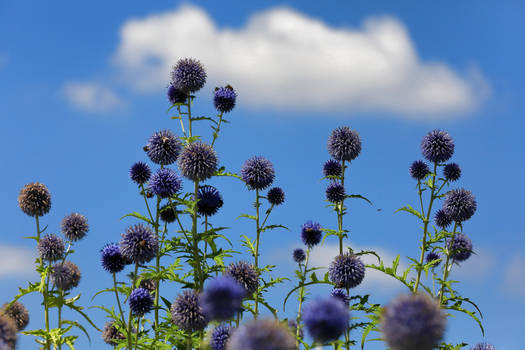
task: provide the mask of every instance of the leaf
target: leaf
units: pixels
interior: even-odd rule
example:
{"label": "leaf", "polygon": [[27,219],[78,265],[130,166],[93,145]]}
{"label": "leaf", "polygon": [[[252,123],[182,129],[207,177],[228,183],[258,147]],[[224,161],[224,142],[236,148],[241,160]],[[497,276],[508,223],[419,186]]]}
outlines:
{"label": "leaf", "polygon": [[367,198],[361,195],[357,194],[350,194],[352,195],[347,195],[344,197],[349,198],[353,198],[365,200],[367,202],[372,206],[373,206],[373,203]]}
{"label": "leaf", "polygon": [[120,218],[120,220],[124,219],[126,217],[134,217],[146,222],[151,225],[155,227],[156,226],[158,226],[149,219],[143,215],[137,212],[134,212],[126,214]]}
{"label": "leaf", "polygon": [[63,320],[62,319],[62,323],[67,324],[69,324],[78,328],[85,334],[88,339],[88,340],[91,345],[91,339],[86,329],[82,325],[75,321]]}
{"label": "leaf", "polygon": [[419,218],[423,221],[425,220],[422,214],[418,211],[413,208],[409,205],[406,206],[398,209],[393,213],[396,213],[400,211],[404,211],[409,213]]}

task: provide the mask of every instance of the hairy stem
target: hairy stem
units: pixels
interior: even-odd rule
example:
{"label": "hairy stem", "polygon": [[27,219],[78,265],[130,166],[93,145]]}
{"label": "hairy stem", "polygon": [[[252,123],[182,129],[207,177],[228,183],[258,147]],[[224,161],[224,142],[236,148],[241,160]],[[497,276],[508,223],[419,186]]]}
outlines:
{"label": "hairy stem", "polygon": [[447,241],[445,241],[446,249],[446,254],[447,256],[443,271],[443,276],[441,284],[441,286],[439,294],[439,304],[441,305],[443,302],[444,292],[445,286],[450,270],[451,270],[451,266],[449,266],[450,262],[450,258],[452,254],[451,249],[451,247],[454,241],[458,224],[459,223],[455,222],[451,240],[450,240],[448,244],[447,245]]}
{"label": "hairy stem", "polygon": [[[198,215],[197,206],[196,204],[193,211],[192,220],[192,234],[193,244],[194,266],[195,269],[194,274],[194,281],[196,288],[199,292],[202,291],[202,285],[204,281],[201,280],[201,263],[199,253],[198,243],[199,243],[198,239],[197,228],[197,221]],[[194,201],[198,201],[198,197],[199,181],[195,179],[194,184]]]}
{"label": "hairy stem", "polygon": [[223,112],[221,112],[219,116],[219,121],[217,125],[216,131],[213,134],[213,139],[211,145],[212,148],[215,142],[218,137],[220,131],[220,127],[223,119]]}
{"label": "hairy stem", "polygon": [[299,337],[300,339],[301,319],[302,305],[304,301],[305,297],[305,288],[304,283],[306,279],[308,268],[308,264],[310,252],[310,248],[308,247],[307,249],[305,263],[304,268],[304,272],[301,277],[300,283],[301,287],[299,291],[299,302],[298,311],[296,319],[297,326],[296,333],[296,346],[298,350],[300,346]]}
{"label": "hairy stem", "polygon": [[[130,306],[129,310],[128,323],[128,350],[132,350],[132,336],[131,338],[132,330],[132,311]],[[131,290],[132,292],[135,288],[136,280],[137,280],[138,270],[138,262],[136,262],[135,265],[134,273],[132,281]]]}
{"label": "hairy stem", "polygon": [[[338,225],[339,241],[339,254],[342,255],[343,253],[343,216],[344,202],[344,198],[337,206]],[[341,167],[342,167],[341,185],[344,187],[345,173],[346,169],[345,162],[343,159]]]}
{"label": "hairy stem", "polygon": [[[255,204],[256,212],[256,241],[255,258],[254,256],[255,262],[255,269],[257,274],[257,278],[259,278],[259,259],[260,233],[261,233],[259,223],[259,212],[260,204],[259,189],[256,189],[256,200]],[[259,293],[258,289],[257,291],[256,289],[255,296],[255,311],[254,318],[257,319],[258,315]]]}
{"label": "hairy stem", "polygon": [[116,277],[116,273],[113,273],[113,281],[115,294],[120,314],[121,315],[122,327],[125,327],[126,324],[123,311],[118,293]]}

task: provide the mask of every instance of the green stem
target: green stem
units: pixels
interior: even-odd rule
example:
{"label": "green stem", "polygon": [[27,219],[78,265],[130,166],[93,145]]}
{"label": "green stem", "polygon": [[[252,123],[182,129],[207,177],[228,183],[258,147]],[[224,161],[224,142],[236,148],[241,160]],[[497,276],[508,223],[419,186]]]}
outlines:
{"label": "green stem", "polygon": [[[131,337],[132,331],[132,312],[131,308],[129,308],[128,325],[128,350],[132,350],[132,341]],[[132,292],[135,288],[136,281],[138,273],[138,262],[135,263],[135,268],[133,277],[132,282],[131,290]],[[138,333],[137,336],[138,338]]]}
{"label": "green stem", "polygon": [[458,224],[459,223],[455,222],[451,240],[450,240],[448,245],[446,239],[445,241],[447,258],[444,267],[443,273],[443,277],[439,294],[439,304],[441,305],[443,302],[445,284],[449,274],[451,267],[451,265],[449,269],[450,258],[452,254],[451,249],[450,249],[454,241]]}
{"label": "green stem", "polygon": [[183,122],[182,117],[182,113],[180,109],[180,105],[178,106],[177,107],[178,112],[179,116],[179,119],[182,131],[184,135],[184,137],[186,137],[186,133]]}
{"label": "green stem", "polygon": [[[199,253],[198,243],[199,243],[198,239],[197,228],[197,221],[198,215],[197,206],[196,204],[193,211],[192,220],[192,234],[193,244],[194,266],[195,269],[194,274],[194,282],[197,290],[200,292],[202,291],[202,285],[203,281],[201,279],[201,265]],[[199,181],[195,179],[194,184],[194,201],[198,201],[198,195]]]}
{"label": "green stem", "polygon": [[[259,189],[256,189],[256,200],[255,204],[256,210],[256,245],[255,258],[254,256],[255,262],[255,269],[257,274],[257,278],[259,278],[260,271],[258,266],[259,260],[260,233],[259,218],[259,209],[260,205],[259,196]],[[257,289],[255,293],[255,309],[254,318],[257,319],[258,314],[259,294],[259,290]]]}
{"label": "green stem", "polygon": [[219,116],[219,121],[217,125],[217,128],[213,135],[213,139],[211,145],[212,148],[215,142],[218,137],[220,129],[221,124],[223,119],[223,112],[221,112]]}
{"label": "green stem", "polygon": [[304,296],[305,288],[304,283],[306,279],[308,268],[307,269],[309,258],[310,252],[310,248],[307,248],[305,263],[304,268],[304,274],[302,274],[300,282],[301,287],[299,293],[299,303],[297,316],[296,321],[297,325],[296,336],[296,346],[298,350],[300,346],[299,337],[300,339],[300,332],[301,326],[300,328],[301,319],[302,303],[304,302],[305,294]]}
{"label": "green stem", "polygon": [[40,231],[39,216],[35,216],[36,223],[37,235],[37,243],[39,243],[40,239],[40,233],[41,233]]}
{"label": "green stem", "polygon": [[192,350],[192,344],[193,346],[191,334],[187,337],[187,341],[186,348],[188,350]]}
{"label": "green stem", "polygon": [[143,195],[146,206],[151,220],[153,223],[153,216],[150,209],[147,199],[146,192],[142,183],[140,187],[141,188]]}
{"label": "green stem", "polygon": [[[159,309],[158,307],[159,303],[160,283],[160,279],[155,279],[155,299],[154,303],[155,311],[155,338],[157,338],[159,329]],[[159,239],[159,218],[160,210],[159,210],[161,199],[160,197],[157,197],[156,209],[155,226],[155,234],[157,239]],[[156,261],[156,269],[157,277],[160,273],[160,259],[161,245],[164,238],[164,235],[160,241],[159,241],[157,246]]]}
{"label": "green stem", "polygon": [[[203,262],[204,266],[207,266],[207,260],[206,262],[207,256],[207,254],[208,242],[206,238],[205,242],[203,254]],[[208,229],[208,215],[205,214],[205,234],[207,233]]]}
{"label": "green stem", "polygon": [[[339,254],[342,255],[343,253],[343,218],[344,198],[338,205],[337,211],[338,221],[339,244]],[[342,169],[341,184],[344,188],[345,173],[346,169],[345,162],[343,159],[341,167]]]}
{"label": "green stem", "polygon": [[[49,310],[48,303],[49,283],[49,276],[50,272],[48,271],[46,275],[44,290],[44,301],[45,321],[45,325],[46,331],[49,335],[49,328],[50,330],[49,323]],[[50,350],[50,345],[47,341],[46,344],[46,348]]]}
{"label": "green stem", "polygon": [[140,323],[141,317],[139,317],[141,316],[137,317],[137,328],[136,326],[137,331],[137,335],[135,341],[135,349],[138,349],[138,340],[139,336],[138,336],[140,325]]}
{"label": "green stem", "polygon": [[123,311],[118,293],[116,277],[116,273],[113,273],[113,277],[114,289],[117,302],[120,314],[121,315],[122,327],[125,327],[126,324]]}
{"label": "green stem", "polygon": [[189,124],[188,129],[190,139],[192,136],[192,125],[191,108],[191,93],[188,93],[188,101],[187,105],[188,113],[188,120]]}
{"label": "green stem", "polygon": [[[62,327],[62,309],[64,298],[64,291],[62,290],[60,290],[60,298],[58,308],[58,328],[61,329]],[[61,350],[61,343],[58,344],[58,349]]]}

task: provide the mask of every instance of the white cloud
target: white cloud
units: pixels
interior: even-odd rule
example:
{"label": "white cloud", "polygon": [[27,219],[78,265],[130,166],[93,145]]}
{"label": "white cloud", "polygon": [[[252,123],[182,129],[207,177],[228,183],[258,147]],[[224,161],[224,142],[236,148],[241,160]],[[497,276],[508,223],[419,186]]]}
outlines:
{"label": "white cloud", "polygon": [[455,115],[473,110],[488,93],[488,85],[480,72],[474,68],[462,76],[442,62],[424,62],[419,58],[408,32],[400,21],[392,17],[372,17],[365,20],[361,28],[335,27],[288,8],[275,8],[253,15],[242,28],[219,28],[203,9],[186,4],[177,10],[128,21],[121,27],[121,40],[113,61],[121,69],[123,80],[139,92],[156,91],[167,83],[170,68],[181,57],[194,57],[200,59],[206,67],[212,85],[230,83],[238,90],[240,103],[249,106],[305,111],[381,111],[416,118],[422,115],[440,117]]}
{"label": "white cloud", "polygon": [[68,82],[62,87],[63,94],[70,103],[77,108],[91,112],[101,113],[110,111],[120,107],[124,106],[124,103],[114,92],[103,85],[91,82]]}
{"label": "white cloud", "polygon": [[2,244],[0,247],[0,278],[13,277],[25,277],[34,275],[34,261],[36,257],[34,250],[16,246]]}
{"label": "white cloud", "polygon": [[520,255],[516,253],[510,261],[505,270],[504,275],[504,281],[502,287],[503,291],[507,294],[518,297],[525,298],[525,258]]}

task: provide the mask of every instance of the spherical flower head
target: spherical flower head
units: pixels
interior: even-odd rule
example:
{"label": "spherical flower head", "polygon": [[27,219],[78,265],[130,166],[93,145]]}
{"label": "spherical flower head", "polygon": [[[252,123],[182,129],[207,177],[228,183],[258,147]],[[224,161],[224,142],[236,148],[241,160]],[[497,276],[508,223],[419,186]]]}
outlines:
{"label": "spherical flower head", "polygon": [[176,172],[171,169],[167,168],[161,168],[152,176],[149,185],[149,190],[154,194],[162,198],[167,198],[172,196],[178,192],[182,187],[182,180]]}
{"label": "spherical flower head", "polygon": [[15,322],[10,318],[6,315],[0,313],[0,341],[2,341],[9,346],[7,347],[11,350],[16,348],[17,336],[17,330]]}
{"label": "spherical flower head", "polygon": [[[297,323],[295,319],[289,319],[287,323],[289,328],[291,332],[294,337],[297,337]],[[299,338],[304,338],[304,331],[302,327],[299,330]]]}
{"label": "spherical flower head", "polygon": [[268,202],[272,205],[277,206],[282,204],[285,200],[285,194],[283,190],[279,187],[272,187],[268,192],[267,196]]}
{"label": "spherical flower head", "polygon": [[454,142],[450,135],[446,132],[441,130],[433,130],[428,133],[423,139],[421,143],[421,150],[423,155],[428,161],[432,162],[441,163],[446,161],[450,159],[454,152]]}
{"label": "spherical flower head", "polygon": [[197,198],[200,200],[197,204],[197,209],[199,214],[204,215],[211,216],[217,213],[218,210],[222,207],[223,203],[222,197],[218,190],[214,187],[209,185],[199,187]]}
{"label": "spherical flower head", "polygon": [[329,185],[326,190],[326,196],[327,200],[334,203],[338,203],[343,201],[345,199],[346,193],[344,186],[340,183],[336,181],[332,181]]}
{"label": "spherical flower head", "polygon": [[487,343],[480,343],[470,349],[471,350],[497,350],[494,346]]}
{"label": "spherical flower head", "polygon": [[235,106],[237,95],[234,89],[229,85],[225,86],[227,87],[216,88],[214,94],[214,105],[217,110],[222,113],[226,113],[231,111]]}
{"label": "spherical flower head", "polygon": [[64,241],[61,238],[54,234],[48,234],[43,237],[39,240],[37,247],[39,254],[40,258],[47,261],[56,261],[62,259],[64,255],[65,249]]}
{"label": "spherical flower head", "polygon": [[158,242],[157,238],[149,227],[139,224],[137,225],[131,226],[126,229],[126,233],[122,235],[122,238],[120,242],[120,250],[124,258],[140,264],[146,263],[152,260],[156,256],[158,247]]}
{"label": "spherical flower head", "polygon": [[201,306],[200,306],[198,294],[192,290],[186,290],[181,294],[180,294],[172,304],[170,310],[173,322],[180,328],[186,331],[202,330],[206,327],[208,320],[203,311]]}
{"label": "spherical flower head", "polygon": [[172,84],[175,88],[185,92],[195,92],[201,89],[205,84],[207,75],[203,66],[200,61],[192,58],[184,58],[179,60],[173,68],[171,74]]}
{"label": "spherical flower head", "polygon": [[293,250],[293,260],[298,263],[300,263],[304,261],[306,257],[306,255],[303,249],[299,248]]}
{"label": "spherical flower head", "polygon": [[9,303],[5,303],[0,311],[0,314],[4,314],[10,318],[16,325],[17,331],[21,331],[25,329],[29,322],[29,313],[27,309],[24,305],[17,301],[8,308]]}
{"label": "spherical flower head", "polygon": [[0,350],[12,350],[14,349],[10,347],[7,343],[0,339]]}
{"label": "spherical flower head", "polygon": [[129,300],[129,304],[132,314],[138,316],[142,316],[147,313],[151,311],[153,307],[153,297],[147,289],[141,288],[140,287],[133,290],[130,295]]}
{"label": "spherical flower head", "polygon": [[240,285],[244,288],[246,296],[250,296],[257,290],[259,285],[259,281],[256,269],[253,265],[244,261],[240,261],[235,263],[231,263],[228,267],[224,272],[224,275],[233,278]]}
{"label": "spherical flower head", "polygon": [[353,288],[359,285],[363,281],[365,274],[365,268],[364,264],[358,256],[348,253],[344,253],[344,254],[336,256],[334,260],[329,267],[329,274],[330,280],[334,283],[337,288]]}
{"label": "spherical flower head", "polygon": [[[428,264],[432,262],[441,258],[439,254],[434,252],[429,252],[426,256],[426,264]],[[436,267],[440,265],[440,261],[437,261],[433,263],[432,267]]]}
{"label": "spherical flower head", "polygon": [[187,98],[187,94],[183,91],[176,88],[171,84],[170,84],[167,91],[167,96],[169,101],[173,104],[181,103],[185,103]]}
{"label": "spherical flower head", "polygon": [[122,271],[126,264],[126,259],[122,256],[119,245],[115,244],[108,244],[102,248],[101,253],[101,260],[103,268],[110,273],[117,273]]}
{"label": "spherical flower head", "polygon": [[417,180],[423,180],[430,172],[428,165],[423,161],[419,160],[417,160],[412,163],[409,169],[410,175],[413,178]]}
{"label": "spherical flower head", "polygon": [[155,280],[151,279],[142,279],[139,284],[139,287],[147,290],[151,293],[152,293],[156,290],[157,284]]}
{"label": "spherical flower head", "polygon": [[361,142],[359,134],[355,131],[346,126],[342,126],[344,127],[339,127],[332,131],[331,135],[329,137],[327,146],[329,154],[336,160],[341,161],[351,161],[355,159],[360,154],[361,150]]}
{"label": "spherical flower head", "polygon": [[203,309],[204,314],[211,320],[225,321],[233,317],[236,313],[240,311],[242,302],[245,292],[242,286],[236,282],[236,280],[228,276],[223,275],[214,279],[209,282],[200,297],[200,303]]}
{"label": "spherical flower head", "polygon": [[348,307],[350,302],[350,299],[347,293],[342,289],[337,288],[333,290],[332,289],[331,296],[336,298],[341,301]]}
{"label": "spherical flower head", "polygon": [[347,329],[349,321],[349,312],[344,303],[337,299],[332,297],[316,300],[311,302],[305,306],[303,314],[303,321],[308,332],[315,341],[322,343],[337,340],[343,333]]}
{"label": "spherical flower head", "polygon": [[448,192],[445,197],[443,204],[443,209],[450,217],[453,221],[458,222],[462,222],[467,220],[471,218],[474,214],[477,208],[477,203],[475,198],[473,194],[469,191],[462,188],[454,189]]}
{"label": "spherical flower head", "polygon": [[332,176],[341,176],[342,174],[342,168],[341,163],[335,160],[331,159],[327,161],[326,161],[323,166],[323,173],[325,177]]}
{"label": "spherical flower head", "polygon": [[304,244],[308,246],[308,247],[312,247],[318,244],[321,240],[322,236],[322,232],[321,225],[316,222],[308,221],[302,225],[301,234],[301,238]]}
{"label": "spherical flower head", "polygon": [[272,319],[259,319],[257,320],[252,320],[245,323],[235,330],[233,332],[227,345],[227,350],[296,350],[295,339],[287,327]]}
{"label": "spherical flower head", "polygon": [[160,218],[163,222],[167,223],[171,223],[175,221],[177,217],[177,213],[176,208],[174,204],[166,204],[159,209],[160,213]]}
{"label": "spherical flower head", "polygon": [[446,317],[436,301],[426,295],[420,294],[400,295],[384,309],[381,322],[381,328],[384,338],[392,350],[429,350],[434,349],[443,338],[445,329]]}
{"label": "spherical flower head", "polygon": [[154,133],[149,139],[146,147],[145,148],[148,156],[154,163],[162,165],[168,165],[174,163],[177,159],[181,151],[182,147],[178,139],[171,131],[167,130],[163,130]]}
{"label": "spherical flower head", "polygon": [[232,328],[228,325],[227,324],[223,324],[216,327],[211,334],[210,345],[211,350],[225,350],[226,348],[226,344],[232,332]]}
{"label": "spherical flower head", "polygon": [[80,270],[77,265],[69,261],[64,261],[63,263],[59,262],[54,265],[51,275],[51,279],[55,286],[59,289],[64,291],[68,291],[77,286],[78,286],[81,276]]}
{"label": "spherical flower head", "polygon": [[445,177],[448,181],[455,181],[459,179],[461,175],[461,170],[458,164],[454,163],[450,163],[444,166],[443,173]]}
{"label": "spherical flower head", "polygon": [[73,213],[66,216],[62,219],[61,224],[61,230],[64,236],[71,241],[76,241],[80,240],[85,237],[89,229],[89,226],[86,217],[78,213]]}
{"label": "spherical flower head", "polygon": [[30,216],[36,217],[37,216],[41,216],[49,212],[51,205],[51,197],[47,187],[43,184],[36,182],[25,185],[20,192],[18,198],[18,202],[19,206],[23,212]]}
{"label": "spherical flower head", "polygon": [[116,346],[118,344],[117,340],[122,340],[126,339],[125,335],[117,330],[116,326],[115,325],[115,321],[108,321],[104,326],[102,333],[102,338],[105,343],[112,346]]}
{"label": "spherical flower head", "polygon": [[241,178],[247,185],[250,190],[257,189],[261,190],[266,188],[270,186],[273,182],[275,178],[275,172],[272,163],[264,157],[254,156],[246,161],[241,168]]}
{"label": "spherical flower head", "polygon": [[456,233],[453,241],[447,240],[447,245],[449,248],[451,253],[451,257],[455,260],[461,262],[467,260],[471,256],[473,248],[472,242],[470,238],[464,234],[460,233]]}
{"label": "spherical flower head", "polygon": [[452,222],[452,220],[445,210],[441,209],[437,210],[434,217],[435,223],[439,228],[446,229]]}
{"label": "spherical flower head", "polygon": [[148,164],[147,164],[143,162],[135,162],[130,169],[130,176],[131,180],[139,185],[143,185],[144,184],[150,179],[151,175],[151,170]]}
{"label": "spherical flower head", "polygon": [[217,169],[218,163],[218,158],[216,152],[210,145],[200,142],[195,142],[186,146],[181,153],[178,163],[179,169],[183,176],[193,181],[202,181],[211,178]]}

